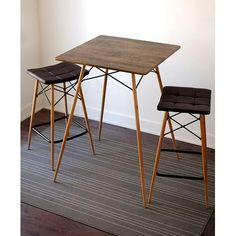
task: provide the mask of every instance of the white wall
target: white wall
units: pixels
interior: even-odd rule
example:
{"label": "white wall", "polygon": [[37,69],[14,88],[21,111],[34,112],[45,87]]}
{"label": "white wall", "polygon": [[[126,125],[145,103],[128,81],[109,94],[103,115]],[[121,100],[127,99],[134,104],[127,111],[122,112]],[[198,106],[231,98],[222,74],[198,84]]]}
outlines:
{"label": "white wall", "polygon": [[[133,38],[180,45],[181,49],[175,54],[164,62],[160,67],[162,77],[165,85],[191,86],[209,88],[212,90],[212,109],[211,114],[207,118],[207,125],[208,143],[210,147],[214,147],[214,122],[215,118],[214,81],[214,0],[180,0],[176,1],[170,0],[156,0],[134,1],[124,0],[116,1],[102,0],[98,1],[88,0],[63,0],[59,1],[55,0],[40,0],[39,5],[42,63],[44,65],[55,63],[54,59],[57,55],[66,51],[98,35],[103,34]],[[113,81],[109,79],[108,84],[107,96],[104,121],[113,124],[131,128],[135,128],[133,105],[132,95],[130,91]],[[160,95],[156,77],[152,74],[147,76],[142,82],[138,90],[138,94],[140,110],[141,129],[146,132],[159,134],[162,118],[162,112],[158,112],[156,108]],[[99,114],[103,79],[89,81],[83,85],[90,119],[98,120]],[[176,132],[177,139],[195,143],[199,141],[183,132]],[[120,78],[129,84],[130,80],[129,75],[121,75]],[[199,127],[195,125],[193,128],[199,134]],[[63,106],[56,108],[62,110]],[[81,113],[78,107],[77,112]],[[182,121],[186,121],[183,117]]]}
{"label": "white wall", "polygon": [[[31,106],[35,80],[31,77],[27,75],[26,70],[30,68],[36,68],[40,66],[40,39],[39,28],[38,5],[38,0],[22,0],[21,3],[21,121],[30,116]],[[37,105],[37,110],[42,109],[43,105],[39,98]]]}

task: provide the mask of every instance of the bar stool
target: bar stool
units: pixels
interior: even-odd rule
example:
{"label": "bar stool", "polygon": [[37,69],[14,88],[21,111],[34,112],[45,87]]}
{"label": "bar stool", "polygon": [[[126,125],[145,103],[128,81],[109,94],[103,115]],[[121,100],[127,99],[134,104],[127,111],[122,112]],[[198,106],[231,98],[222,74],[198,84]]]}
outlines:
{"label": "bar stool", "polygon": [[[195,180],[204,180],[205,199],[205,203],[206,209],[208,206],[208,177],[207,173],[206,138],[206,134],[205,115],[210,114],[211,91],[207,89],[196,88],[180,87],[167,86],[163,88],[163,90],[157,109],[160,111],[165,111],[160,135],[157,147],[156,155],[153,170],[150,189],[149,196],[149,203],[151,202],[153,193],[154,183],[155,185],[156,175],[165,177],[182,178],[190,179]],[[188,153],[201,154],[202,158],[203,177],[197,178],[199,177],[183,176],[167,174],[162,174],[158,172],[158,163],[159,165],[161,151],[167,151],[184,153]],[[183,150],[162,149],[162,145],[164,136],[171,133],[181,129],[182,127],[197,137],[201,140],[201,152],[195,152]],[[194,119],[194,120],[184,125],[183,125],[173,118],[182,113],[189,113]],[[197,121],[200,120],[200,125],[201,137],[200,137],[187,128],[185,127]],[[165,133],[166,121],[171,120],[179,125],[179,127],[169,132]],[[177,112],[174,114],[169,116],[169,112]]]}
{"label": "bar stool", "polygon": [[[36,79],[33,98],[31,115],[29,128],[28,141],[28,149],[30,149],[31,142],[32,136],[32,131],[36,132],[39,135],[49,143],[51,144],[51,160],[52,170],[54,170],[54,144],[59,143],[63,141],[63,139],[58,140],[54,140],[54,122],[58,121],[62,119],[68,119],[67,95],[73,96],[70,92],[75,86],[77,84],[81,69],[81,67],[75,64],[67,63],[62,62],[62,63],[41,68],[32,69],[28,69],[27,72],[29,75]],[[37,97],[43,94],[45,95],[50,105],[50,120],[51,121],[39,124],[33,126],[35,116],[35,112]],[[84,118],[86,127],[82,126],[83,125],[77,123],[84,131],[78,134],[68,137],[67,140],[70,140],[74,138],[78,137],[87,133],[89,134],[89,139],[93,155],[94,153],[94,149],[91,132],[89,124],[88,119],[85,103],[82,91],[81,87],[79,99],[81,100],[84,114]],[[54,119],[54,106],[64,97],[65,107],[65,116],[61,117],[57,119]],[[50,123],[50,139],[37,129],[35,128],[45,125],[49,125]],[[55,103],[54,93],[55,90],[63,94]],[[46,92],[50,90],[50,100],[48,97]],[[85,70],[84,76],[88,75],[89,71]],[[41,86],[41,90],[42,91],[38,92],[39,84]],[[70,83],[66,86],[66,82]],[[64,85],[62,86],[58,84]]]}

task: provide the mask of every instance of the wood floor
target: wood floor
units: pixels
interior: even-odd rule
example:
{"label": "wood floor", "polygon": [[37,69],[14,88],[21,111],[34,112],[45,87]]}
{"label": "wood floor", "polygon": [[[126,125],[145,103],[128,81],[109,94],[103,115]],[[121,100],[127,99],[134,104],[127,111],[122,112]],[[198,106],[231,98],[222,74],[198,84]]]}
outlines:
{"label": "wood floor", "polygon": [[[55,214],[51,213],[24,203],[21,203],[21,236],[90,236],[107,236],[112,234],[101,231],[91,227]],[[136,144],[136,131],[128,129],[119,127],[112,125],[104,124],[103,126],[102,137],[110,138],[114,140],[121,141],[126,141],[132,144]],[[143,145],[153,148],[155,150],[158,137],[154,135],[143,133],[142,136]],[[213,213],[203,234],[203,236],[215,236],[215,213]],[[21,143],[24,144],[27,142],[28,129],[29,123],[29,119],[27,119],[21,123]],[[44,109],[37,113],[35,123],[39,123],[44,122],[49,120],[49,110]],[[178,141],[177,144],[180,149],[197,150],[199,147],[195,145],[191,145],[183,142]],[[91,129],[92,127],[93,134],[97,134],[98,128],[98,122],[94,121],[90,121]],[[215,151],[212,149],[208,149],[207,152],[208,158],[215,160]],[[172,143],[170,139],[165,139],[163,146],[167,148],[172,147]],[[55,118],[60,116],[62,114],[56,113]],[[96,135],[93,136],[96,138]]]}

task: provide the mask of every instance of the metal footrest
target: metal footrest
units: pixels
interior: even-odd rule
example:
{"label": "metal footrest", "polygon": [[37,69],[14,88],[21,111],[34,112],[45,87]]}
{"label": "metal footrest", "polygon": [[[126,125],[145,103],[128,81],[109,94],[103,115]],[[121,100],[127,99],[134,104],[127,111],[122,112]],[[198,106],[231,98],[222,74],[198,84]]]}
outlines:
{"label": "metal footrest", "polygon": [[205,178],[201,177],[188,176],[176,175],[168,174],[164,174],[157,172],[157,176],[163,177],[174,178],[184,179],[195,180],[202,180]]}
{"label": "metal footrest", "polygon": [[183,153],[198,154],[203,154],[201,152],[193,151],[181,150],[175,149],[177,150],[173,149],[161,149],[161,151],[172,152]]}
{"label": "metal footrest", "polygon": [[[35,125],[32,128],[32,130],[36,133],[46,141],[49,143],[51,143],[51,140],[47,137],[40,131],[37,129],[35,128],[43,126],[50,125],[51,122],[49,121],[50,122],[46,122]],[[73,121],[73,123],[74,123],[84,130],[84,131],[78,134],[72,136],[68,136],[67,141],[81,136],[89,132],[88,131],[83,125],[82,125],[78,122],[77,121]],[[59,121],[63,119],[67,119],[68,118],[67,116],[63,116],[63,117],[58,118],[53,121],[55,122]],[[60,143],[63,141],[63,137],[62,139],[55,140],[53,144]]]}
{"label": "metal footrest", "polygon": [[[182,179],[197,180],[202,180],[205,178],[201,177],[190,176],[178,175],[169,174],[161,173],[157,172],[156,175],[161,177],[176,178]],[[182,150],[168,149],[161,149],[161,151],[171,152],[184,153],[197,154],[201,154],[201,152],[193,151]]]}

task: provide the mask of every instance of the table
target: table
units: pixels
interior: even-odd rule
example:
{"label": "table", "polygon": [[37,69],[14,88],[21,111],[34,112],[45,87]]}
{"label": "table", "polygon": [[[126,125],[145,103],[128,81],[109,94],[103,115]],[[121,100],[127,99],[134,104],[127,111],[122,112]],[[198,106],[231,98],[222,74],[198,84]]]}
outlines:
{"label": "table", "polygon": [[[63,154],[76,104],[78,95],[83,96],[81,85],[86,66],[90,66],[105,69],[100,120],[99,129],[99,140],[101,137],[101,133],[106,91],[107,80],[108,76],[112,77],[111,73],[109,73],[109,70],[113,70],[117,71],[130,73],[132,81],[132,89],[134,106],[136,126],[136,131],[138,151],[141,190],[143,201],[143,206],[146,207],[146,202],[145,181],[143,159],[141,134],[139,116],[139,112],[137,94],[137,87],[139,83],[136,85],[136,74],[143,76],[152,71],[157,75],[157,77],[160,89],[162,91],[163,86],[158,66],[180,48],[181,46],[132,39],[117,37],[101,35],[56,57],[56,60],[78,64],[82,65],[81,73],[79,77],[75,95],[70,114],[65,131],[60,151],[54,176],[54,181],[55,183]],[[176,142],[173,132],[172,135],[172,140],[174,148],[176,149]],[[170,120],[169,123],[169,127],[172,131],[172,125]],[[83,108],[87,114],[86,107]],[[87,125],[88,129],[90,129],[88,123]]]}

